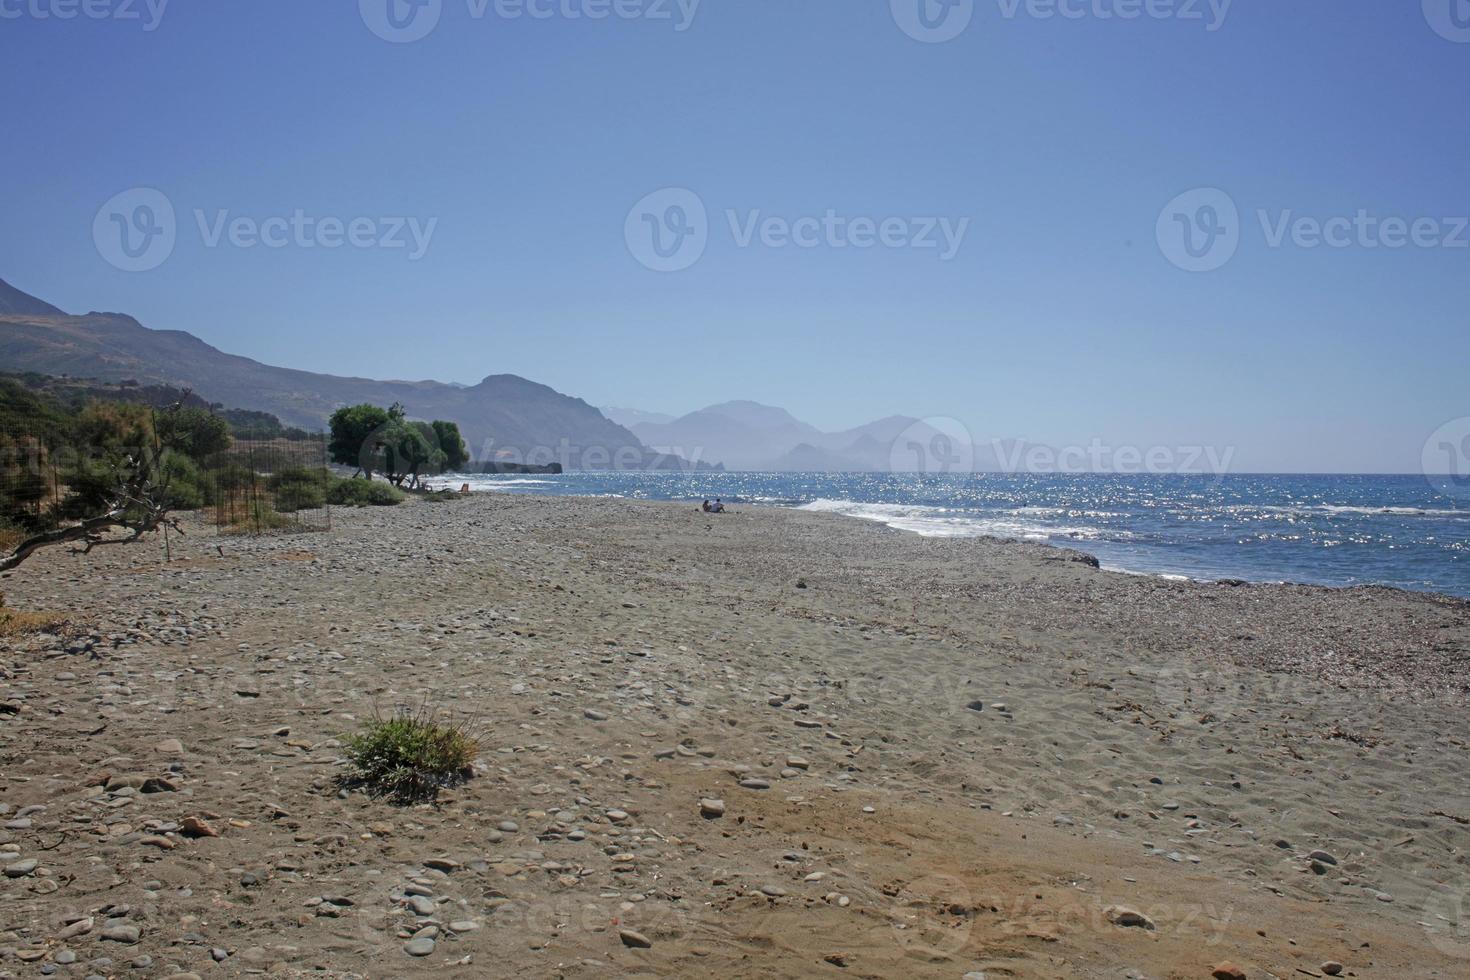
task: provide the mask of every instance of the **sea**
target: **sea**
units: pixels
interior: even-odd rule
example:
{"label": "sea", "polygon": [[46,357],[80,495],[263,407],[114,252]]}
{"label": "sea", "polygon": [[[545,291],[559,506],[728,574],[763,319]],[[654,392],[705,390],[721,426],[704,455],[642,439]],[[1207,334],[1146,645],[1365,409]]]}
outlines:
{"label": "sea", "polygon": [[1049,543],[1089,552],[1108,570],[1207,581],[1226,579],[1346,586],[1376,585],[1470,597],[1470,487],[1414,476],[1293,475],[915,474],[574,472],[555,476],[445,475],[434,478],[435,485],[469,483],[473,491],[700,502],[718,497],[729,507],[785,507],[843,515],[926,536],[1010,538]]}

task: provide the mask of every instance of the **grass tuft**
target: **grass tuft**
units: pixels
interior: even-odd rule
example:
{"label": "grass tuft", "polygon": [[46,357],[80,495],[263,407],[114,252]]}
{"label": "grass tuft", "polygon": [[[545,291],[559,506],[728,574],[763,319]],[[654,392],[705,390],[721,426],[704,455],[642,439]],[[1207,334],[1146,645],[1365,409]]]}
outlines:
{"label": "grass tuft", "polygon": [[64,617],[58,614],[39,612],[25,612],[4,607],[4,595],[0,592],[0,638],[14,638],[42,632],[55,632],[67,622]]}
{"label": "grass tuft", "polygon": [[348,770],[340,781],[350,788],[361,788],[370,794],[403,805],[434,800],[440,788],[463,782],[472,774],[472,765],[480,746],[465,722],[437,722],[427,706],[415,712],[402,712],[390,718],[374,718],[363,730],[344,739]]}

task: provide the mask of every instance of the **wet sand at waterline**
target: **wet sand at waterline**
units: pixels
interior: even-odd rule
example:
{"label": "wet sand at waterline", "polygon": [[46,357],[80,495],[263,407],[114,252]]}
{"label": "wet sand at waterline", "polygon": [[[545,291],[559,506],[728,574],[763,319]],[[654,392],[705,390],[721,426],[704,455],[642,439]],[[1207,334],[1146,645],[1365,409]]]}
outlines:
{"label": "wet sand at waterline", "polygon": [[[766,508],[711,517],[686,504],[479,495],[456,501],[334,513],[331,533],[243,540],[191,524],[165,564],[160,544],[38,556],[0,584],[10,607],[71,613],[74,633],[0,641],[0,975],[396,976],[1039,977],[1207,978],[1228,960],[1247,977],[1347,976],[1452,978],[1470,975],[1470,602],[1391,590],[1199,584],[1098,571],[1073,552],[995,540],[925,538],[838,516]],[[483,735],[475,776],[429,805],[404,808],[337,790],[341,737],[375,714],[429,705],[472,719]]]}

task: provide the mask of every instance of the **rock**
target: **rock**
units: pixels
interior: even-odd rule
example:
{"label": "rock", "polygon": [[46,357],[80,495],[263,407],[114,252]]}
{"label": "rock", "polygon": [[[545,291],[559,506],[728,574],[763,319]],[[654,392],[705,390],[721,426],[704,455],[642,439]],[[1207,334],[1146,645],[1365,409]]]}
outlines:
{"label": "rock", "polygon": [[33,873],[39,865],[37,859],[27,859],[5,866],[4,871],[5,876],[11,878],[17,878],[24,877]]}
{"label": "rock", "polygon": [[474,931],[480,929],[480,923],[469,920],[450,921],[448,928],[455,933],[465,933]]}
{"label": "rock", "polygon": [[63,965],[68,965],[76,962],[79,956],[73,951],[69,949],[61,949],[54,954],[53,959],[56,963]]}
{"label": "rock", "polygon": [[56,939],[62,941],[90,933],[94,926],[94,919],[90,917],[84,917],[72,922],[57,932]]}
{"label": "rock", "polygon": [[970,710],[978,712],[983,712],[985,704],[982,700],[975,700],[968,703],[966,707]]}
{"label": "rock", "polygon": [[723,816],[726,810],[724,801],[717,799],[704,799],[700,801],[700,812],[702,816],[708,819],[716,819]]}
{"label": "rock", "polygon": [[629,819],[629,814],[623,810],[617,809],[607,810],[605,816],[614,823],[620,823]]}
{"label": "rock", "polygon": [[426,868],[441,871],[448,874],[458,870],[461,866],[459,862],[446,858],[431,858],[424,861],[423,863]]}
{"label": "rock", "polygon": [[101,938],[130,945],[139,942],[141,937],[141,932],[138,927],[127,925],[117,925],[104,928],[100,934]]}
{"label": "rock", "polygon": [[628,929],[619,929],[619,938],[625,946],[632,948],[651,948],[653,942],[645,936],[635,931]]}
{"label": "rock", "polygon": [[1323,973],[1328,976],[1338,976],[1342,974],[1344,970],[1343,964],[1335,961],[1327,961],[1321,964],[1320,968]]}
{"label": "rock", "polygon": [[1247,975],[1242,968],[1230,961],[1224,961],[1215,966],[1212,972],[1213,980],[1247,980]]}
{"label": "rock", "polygon": [[748,777],[740,780],[738,785],[743,788],[755,790],[765,790],[770,788],[770,783],[763,779],[752,777]]}
{"label": "rock", "polygon": [[406,897],[406,903],[417,915],[424,916],[432,916],[436,910],[436,906],[432,899],[419,895],[411,895]]}
{"label": "rock", "polygon": [[218,837],[219,833],[203,818],[195,816],[184,817],[181,826],[181,832],[184,836],[192,838],[211,838]]}
{"label": "rock", "polygon": [[1140,928],[1153,931],[1156,927],[1154,922],[1146,916],[1139,912],[1130,908],[1118,906],[1112,906],[1107,909],[1105,914],[1108,920],[1114,924],[1123,927]]}
{"label": "rock", "polygon": [[156,835],[152,835],[139,839],[139,845],[156,847],[161,850],[172,850],[177,846],[174,841],[162,836]]}
{"label": "rock", "polygon": [[787,891],[783,888],[773,885],[765,885],[760,889],[762,894],[774,898],[783,897],[787,895]]}
{"label": "rock", "polygon": [[404,945],[404,950],[409,956],[422,957],[433,954],[436,945],[434,939],[425,937],[411,940]]}
{"label": "rock", "polygon": [[583,713],[585,718],[595,721],[607,721],[609,716],[605,713],[596,709],[586,708]]}
{"label": "rock", "polygon": [[1309,857],[1311,860],[1334,866],[1338,864],[1338,859],[1330,853],[1319,849],[1310,852]]}
{"label": "rock", "polygon": [[156,751],[164,754],[175,755],[182,755],[184,750],[180,740],[176,738],[168,738],[159,742],[155,747]]}

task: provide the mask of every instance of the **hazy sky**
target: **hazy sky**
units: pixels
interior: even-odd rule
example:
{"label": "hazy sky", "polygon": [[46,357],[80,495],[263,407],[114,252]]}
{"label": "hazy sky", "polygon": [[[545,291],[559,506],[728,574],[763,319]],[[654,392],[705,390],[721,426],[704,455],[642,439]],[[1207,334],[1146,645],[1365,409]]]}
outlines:
{"label": "hazy sky", "polygon": [[374,0],[211,2],[196,0],[0,0],[0,78],[5,86],[0,277],[71,311],[116,310],[270,363],[336,373],[473,382],[490,373],[515,372],[596,403],[678,413],[730,398],[756,398],[831,430],[892,413],[958,417],[976,433],[1049,443],[1234,447],[1237,470],[1415,470],[1431,431],[1470,412],[1470,126],[1470,1],[1456,0],[984,0],[604,0]]}

